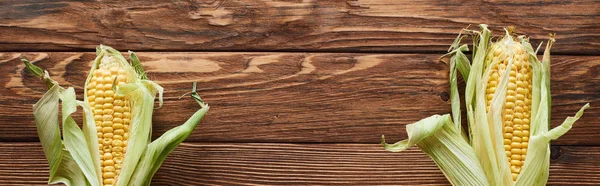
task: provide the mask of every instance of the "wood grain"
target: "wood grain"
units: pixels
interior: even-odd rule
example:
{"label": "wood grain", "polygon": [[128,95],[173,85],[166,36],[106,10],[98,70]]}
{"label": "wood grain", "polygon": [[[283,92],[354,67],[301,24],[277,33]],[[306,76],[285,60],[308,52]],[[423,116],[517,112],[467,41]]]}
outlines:
{"label": "wood grain", "polygon": [[[451,112],[448,100],[447,65],[437,61],[438,55],[405,54],[303,53],[138,53],[150,78],[161,84],[165,89],[165,105],[154,112],[154,138],[167,130],[182,123],[199,107],[190,98],[178,99],[180,95],[190,91],[193,80],[199,82],[199,92],[211,106],[211,110],[188,141],[217,142],[280,142],[380,143],[380,136],[385,135],[392,141],[406,138],[405,125],[435,114],[443,114]],[[576,56],[553,56],[552,74],[553,106],[552,126],[557,126],[568,116],[572,116],[585,102],[590,102],[592,106],[570,132],[558,140],[554,144],[599,145],[600,111],[600,57]],[[42,83],[25,71],[18,57],[21,53],[0,53],[0,79],[0,141],[38,141],[31,111],[33,105],[46,91]],[[24,53],[39,66],[49,70],[52,76],[64,86],[75,86],[78,95],[82,96],[82,86],[95,54],[91,53]]]}
{"label": "wood grain", "polygon": [[[206,143],[184,143],[170,155],[153,179],[153,185],[449,185],[444,176],[431,160],[416,147],[400,153],[385,152],[378,144],[268,144],[246,143],[238,144]],[[29,143],[0,143],[0,185],[45,185],[48,175],[47,164],[40,143],[31,142]],[[553,146],[549,180],[548,185],[600,185],[600,163],[596,160],[600,158],[600,147]]]}
{"label": "wood grain", "polygon": [[124,1],[86,1],[82,2],[63,0],[48,1],[30,0],[3,0],[0,13],[0,51],[91,51],[99,44],[106,44],[123,50],[168,51],[332,51],[352,52],[363,51],[386,52],[404,52],[445,51],[462,28],[483,23],[490,25],[497,35],[503,35],[502,27],[514,25],[519,33],[525,33],[531,36],[535,44],[545,41],[549,33],[557,33],[558,42],[552,50],[565,54],[600,54],[600,7],[595,0],[573,1],[516,2],[504,1],[452,1],[426,0],[422,1],[396,0],[260,1],[256,0],[214,1],[191,0],[187,1]]}

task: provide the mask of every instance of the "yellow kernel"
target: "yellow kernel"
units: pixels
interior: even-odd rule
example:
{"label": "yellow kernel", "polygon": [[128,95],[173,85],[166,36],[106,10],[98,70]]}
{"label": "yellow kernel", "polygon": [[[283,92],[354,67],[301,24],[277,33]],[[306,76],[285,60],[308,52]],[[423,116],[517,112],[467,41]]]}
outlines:
{"label": "yellow kernel", "polygon": [[525,81],[517,81],[517,84],[515,84],[519,87],[527,87],[527,82]]}
{"label": "yellow kernel", "polygon": [[105,127],[102,129],[103,133],[112,133],[113,132],[113,128],[111,127]]}
{"label": "yellow kernel", "polygon": [[523,165],[523,162],[519,160],[511,160],[511,163],[512,165],[521,166]]}
{"label": "yellow kernel", "polygon": [[123,152],[123,148],[120,146],[116,146],[112,148],[112,151],[115,152]]}
{"label": "yellow kernel", "polygon": [[113,107],[112,103],[107,103],[103,104],[103,109],[112,109]]}
{"label": "yellow kernel", "polygon": [[506,99],[507,102],[513,102],[517,99],[513,96],[507,96]]}
{"label": "yellow kernel", "polygon": [[[115,120],[112,121],[114,122],[112,126],[112,127],[117,130],[119,129],[123,129],[124,127],[124,125],[120,123],[116,122],[115,121]],[[115,119],[117,119],[116,117]]]}
{"label": "yellow kernel", "polygon": [[115,112],[111,109],[106,109],[102,110],[102,113],[106,115],[110,115],[114,113]]}
{"label": "yellow kernel", "polygon": [[123,129],[118,129],[114,131],[114,134],[119,135],[124,135],[124,133],[125,133]]}
{"label": "yellow kernel", "polygon": [[523,143],[524,142],[528,142],[529,137],[525,136],[523,137],[522,138]]}
{"label": "yellow kernel", "polygon": [[114,66],[110,68],[109,67],[110,74],[113,75],[117,75],[119,71],[119,68]]}
{"label": "yellow kernel", "polygon": [[101,97],[103,97],[104,93],[105,92],[101,90],[97,90],[97,92],[96,90],[94,96],[98,98]]}
{"label": "yellow kernel", "polygon": [[121,100],[114,100],[113,104],[116,106],[123,106],[124,104],[125,103]]}
{"label": "yellow kernel", "polygon": [[[129,135],[130,134],[126,133],[123,135],[124,140],[127,140]],[[125,144],[127,144],[127,141],[125,141]]]}
{"label": "yellow kernel", "polygon": [[513,121],[514,124],[518,125],[522,125],[523,123],[523,121],[521,119],[517,118],[516,117]]}
{"label": "yellow kernel", "polygon": [[118,112],[123,113],[124,111],[123,107],[119,106],[114,106],[113,108],[114,112]]}
{"label": "yellow kernel", "polygon": [[111,153],[104,153],[103,158],[105,160],[113,159],[113,157]]}
{"label": "yellow kernel", "polygon": [[112,83],[110,84],[105,84],[103,85],[103,89],[105,92],[111,90],[112,90],[113,83],[112,85]]}
{"label": "yellow kernel", "polygon": [[103,108],[102,104],[96,104],[94,107],[94,109],[98,110],[102,110]]}
{"label": "yellow kernel", "polygon": [[102,121],[112,121],[113,120],[113,116],[111,115],[103,115],[102,117]]}
{"label": "yellow kernel", "polygon": [[523,129],[522,125],[515,124],[517,125],[513,125],[514,130],[523,130]]}
{"label": "yellow kernel", "polygon": [[522,148],[525,149],[528,147],[528,142],[522,142],[521,145]]}
{"label": "yellow kernel", "polygon": [[106,133],[102,136],[106,139],[109,139],[113,137],[113,133]]}
{"label": "yellow kernel", "polygon": [[110,121],[103,121],[102,123],[102,127],[112,127],[112,122]]}
{"label": "yellow kernel", "polygon": [[103,70],[101,69],[96,69],[94,72],[94,76],[102,76],[103,72]]}
{"label": "yellow kernel", "polygon": [[521,137],[517,137],[516,136],[512,137],[512,140],[510,141],[517,142],[521,142],[522,138]]}
{"label": "yellow kernel", "polygon": [[130,124],[130,119],[126,118],[124,118],[123,121],[124,124],[126,125]]}
{"label": "yellow kernel", "polygon": [[[112,143],[112,139],[104,137],[106,138],[102,139],[102,144],[106,146],[110,146]],[[105,133],[102,135],[107,136],[105,135],[110,134],[112,135],[111,133]]]}
{"label": "yellow kernel", "polygon": [[102,132],[98,132],[97,134],[98,138],[102,138],[103,134]]}
{"label": "yellow kernel", "polygon": [[114,135],[113,138],[113,140],[123,140],[123,139],[122,135]]}
{"label": "yellow kernel", "polygon": [[94,101],[96,104],[101,105],[104,103],[104,98],[102,97],[96,97]]}
{"label": "yellow kernel", "polygon": [[511,127],[505,127],[504,130],[504,132],[508,133],[512,133],[513,132],[513,128]]}
{"label": "yellow kernel", "polygon": [[511,133],[505,133],[504,136],[505,139],[508,139],[513,137],[513,134]]}
{"label": "yellow kernel", "polygon": [[123,118],[131,118],[131,116],[130,112],[124,112],[123,114]]}
{"label": "yellow kernel", "polygon": [[112,122],[115,123],[123,123],[123,119],[116,117],[118,118],[113,118]]}
{"label": "yellow kernel", "polygon": [[518,130],[515,130],[513,133],[514,136],[524,136],[522,131]]}
{"label": "yellow kernel", "polygon": [[105,186],[114,184],[115,180],[113,179],[104,179],[103,182]]}
{"label": "yellow kernel", "polygon": [[511,173],[512,179],[515,180],[517,179],[518,175],[517,173]]}
{"label": "yellow kernel", "polygon": [[516,173],[520,173],[521,169],[519,166],[511,166],[511,172]]}
{"label": "yellow kernel", "polygon": [[521,155],[512,155],[511,158],[513,160],[521,160]]}
{"label": "yellow kernel", "polygon": [[[511,82],[509,83],[508,84],[508,89],[509,89],[513,90],[517,88],[517,84]],[[514,72],[513,70],[512,72]]]}
{"label": "yellow kernel", "polygon": [[115,172],[115,170],[116,170],[114,166],[105,166],[103,169],[104,172]]}
{"label": "yellow kernel", "polygon": [[504,144],[508,145],[512,143],[511,142],[510,139],[504,139]]}
{"label": "yellow kernel", "polygon": [[521,143],[516,142],[512,142],[511,145],[512,148],[521,148]]}
{"label": "yellow kernel", "polygon": [[115,158],[113,159],[117,165],[121,165],[122,167],[123,158],[123,154],[119,152],[115,152],[115,154],[114,152]]}
{"label": "yellow kernel", "polygon": [[122,118],[123,116],[124,115],[120,112],[114,112],[113,114],[114,118]]}
{"label": "yellow kernel", "polygon": [[522,154],[522,153],[521,149],[513,149],[515,148],[511,149],[511,153],[514,154]]}
{"label": "yellow kernel", "polygon": [[[506,101],[505,106],[507,109],[511,109],[514,108],[515,104],[514,102],[507,102]],[[510,97],[512,96],[507,96],[507,98]]]}
{"label": "yellow kernel", "polygon": [[113,103],[114,102],[114,98],[112,96],[110,97],[105,97],[104,99],[104,103]]}
{"label": "yellow kernel", "polygon": [[94,114],[97,115],[102,115],[103,114],[103,110],[94,110]]}
{"label": "yellow kernel", "polygon": [[102,121],[103,119],[103,115],[94,115],[94,120],[97,121]]}
{"label": "yellow kernel", "polygon": [[120,140],[113,140],[112,143],[113,147],[119,147],[123,145],[123,142]]}
{"label": "yellow kernel", "polygon": [[112,84],[113,80],[113,77],[112,79],[109,75],[109,77],[105,77],[102,79],[102,83],[105,84]]}
{"label": "yellow kernel", "polygon": [[504,145],[504,148],[506,152],[509,152],[511,150],[511,146],[509,145]]}
{"label": "yellow kernel", "polygon": [[106,145],[102,144],[103,146],[103,152],[111,152],[111,148],[112,149],[110,145]]}

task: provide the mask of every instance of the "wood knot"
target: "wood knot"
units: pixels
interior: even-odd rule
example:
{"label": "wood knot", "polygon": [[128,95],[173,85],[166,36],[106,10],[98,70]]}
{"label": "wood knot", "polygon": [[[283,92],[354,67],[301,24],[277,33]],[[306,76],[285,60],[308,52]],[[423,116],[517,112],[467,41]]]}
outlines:
{"label": "wood knot", "polygon": [[551,152],[550,159],[553,160],[558,160],[556,159],[560,158],[561,154],[561,150],[560,146],[551,146],[550,148]]}
{"label": "wood knot", "polygon": [[443,92],[440,94],[440,98],[444,101],[448,101],[449,99],[449,93],[447,92]]}

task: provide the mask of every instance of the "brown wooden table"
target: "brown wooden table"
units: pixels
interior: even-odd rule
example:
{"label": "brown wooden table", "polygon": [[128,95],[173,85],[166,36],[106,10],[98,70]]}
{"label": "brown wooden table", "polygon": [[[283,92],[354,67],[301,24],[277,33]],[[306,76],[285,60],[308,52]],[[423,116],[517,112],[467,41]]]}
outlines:
{"label": "brown wooden table", "polygon": [[504,26],[515,25],[518,33],[527,33],[535,45],[546,40],[549,33],[557,33],[557,42],[553,48],[552,69],[553,109],[552,126],[558,125],[565,117],[573,115],[584,103],[590,102],[592,106],[568,134],[553,142],[549,185],[599,185],[600,178],[600,3],[596,1],[554,2],[527,1],[516,3],[505,1],[466,2],[385,0],[325,1],[263,1],[249,0],[227,1],[177,1],[119,2],[113,1],[91,2],[22,0],[5,0],[0,3],[0,185],[46,185],[48,169],[33,121],[32,106],[45,92],[43,85],[35,78],[24,71],[18,56],[24,55],[51,73],[62,85],[75,87],[78,95],[82,95],[82,87],[97,45],[105,44],[123,51],[130,50],[137,51],[150,77],[165,88],[165,106],[155,111],[153,138],[184,121],[198,108],[195,102],[177,98],[188,91],[192,82],[199,81],[199,92],[212,108],[195,132],[169,156],[154,178],[153,185],[418,185],[449,185],[444,176],[430,159],[417,148],[401,153],[390,153],[379,147],[380,137],[383,133],[391,142],[406,138],[405,125],[433,114],[449,113],[448,88],[448,67],[437,60],[447,49],[460,30],[468,25],[489,24],[496,35],[500,35]]}

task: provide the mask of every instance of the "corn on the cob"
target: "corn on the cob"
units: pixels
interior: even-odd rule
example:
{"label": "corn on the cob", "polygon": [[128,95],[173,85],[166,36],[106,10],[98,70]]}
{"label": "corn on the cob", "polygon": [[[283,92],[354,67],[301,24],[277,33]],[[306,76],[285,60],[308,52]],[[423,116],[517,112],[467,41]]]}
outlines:
{"label": "corn on the cob", "polygon": [[[161,165],[168,154],[192,132],[209,108],[195,91],[196,87],[195,82],[191,96],[201,107],[186,123],[168,131],[162,136],[152,142],[149,141],[151,133],[153,108],[155,96],[159,95],[159,105],[162,105],[162,87],[147,78],[137,56],[131,51],[131,64],[127,62],[121,53],[109,47],[101,45],[97,50],[97,57],[92,66],[90,74],[86,80],[83,102],[76,100],[74,88],[70,87],[66,89],[59,86],[57,82],[51,79],[46,71],[30,63],[27,59],[22,59],[28,70],[43,80],[49,89],[47,93],[34,106],[34,114],[39,137],[50,166],[50,173],[49,184],[62,183],[68,185],[79,185],[104,186],[149,185],[152,177]],[[79,128],[71,116],[76,110],[77,106],[83,108],[84,121],[83,130]],[[62,101],[62,111],[63,135],[62,139],[58,119],[58,111],[59,101]]]}
{"label": "corn on the cob", "polygon": [[94,114],[94,118],[97,130],[102,172],[103,184],[107,186],[113,185],[121,170],[127,146],[129,131],[129,125],[131,120],[130,103],[128,96],[124,95],[117,95],[113,90],[113,86],[126,84],[128,77],[132,76],[113,60],[105,60],[111,58],[105,58],[99,63],[99,68],[92,71],[92,77],[87,86],[87,99]]}
{"label": "corn on the cob", "polygon": [[[531,66],[529,62],[529,57],[521,43],[513,41],[510,35],[503,40],[495,43],[491,46],[486,59],[486,66],[491,69],[490,77],[487,83],[486,94],[486,111],[489,111],[492,99],[498,87],[498,82],[505,76],[509,76],[509,80],[507,88],[502,119],[503,123],[503,142],[504,148],[510,167],[512,179],[516,180],[525,161],[530,134],[530,121],[532,88],[531,83],[532,77],[531,70]],[[510,68],[510,73],[506,73],[510,61],[512,61]]]}
{"label": "corn on the cob", "polygon": [[[467,45],[459,46],[462,36],[457,37],[446,56],[450,56],[450,82],[453,124],[449,115],[429,117],[406,127],[409,138],[391,145],[382,140],[384,148],[391,151],[400,151],[416,145],[432,158],[453,185],[472,185],[517,186],[545,185],[548,179],[549,163],[549,143],[566,133],[582,115],[585,109],[589,108],[589,104],[584,105],[574,117],[569,117],[558,127],[549,130],[550,108],[551,104],[550,93],[550,48],[554,40],[553,36],[546,47],[542,61],[537,59],[536,54],[528,40],[522,36],[515,38],[510,27],[505,37],[493,44],[489,44],[491,31],[485,25],[481,25],[481,31],[469,31],[476,34],[474,46],[473,64],[471,63],[463,52],[469,50]],[[470,132],[468,136],[462,131],[460,121],[460,103],[457,78],[458,70],[467,82],[465,89],[465,101]]]}

